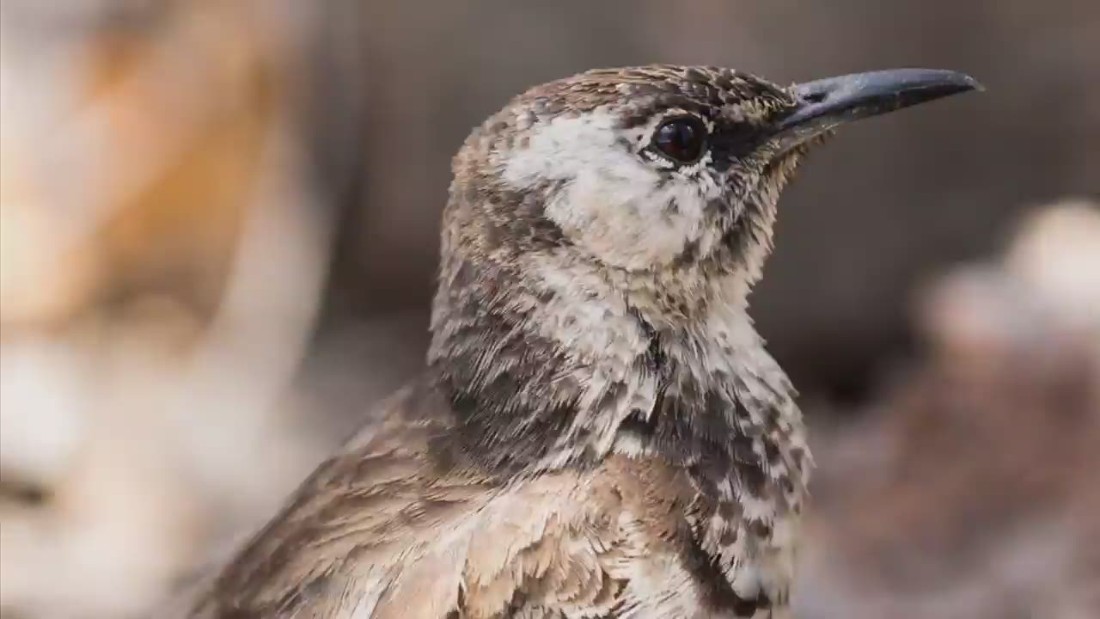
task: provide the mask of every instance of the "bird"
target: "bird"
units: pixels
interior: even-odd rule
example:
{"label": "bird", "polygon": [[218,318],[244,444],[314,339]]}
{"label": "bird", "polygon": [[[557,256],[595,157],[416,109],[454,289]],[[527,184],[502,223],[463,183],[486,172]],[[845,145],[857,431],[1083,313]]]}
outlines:
{"label": "bird", "polygon": [[430,321],[431,340],[424,372],[373,408],[372,420],[312,473],[269,522],[207,580],[186,615],[196,619],[306,618],[449,619],[789,617],[799,532],[813,462],[794,388],[757,333],[748,314],[748,296],[772,247],[778,200],[802,159],[843,124],[982,87],[971,76],[947,70],[893,68],[782,86],[742,71],[719,67],[651,65],[590,71],[533,87],[474,129],[452,160],[453,178],[443,216],[440,265]]}

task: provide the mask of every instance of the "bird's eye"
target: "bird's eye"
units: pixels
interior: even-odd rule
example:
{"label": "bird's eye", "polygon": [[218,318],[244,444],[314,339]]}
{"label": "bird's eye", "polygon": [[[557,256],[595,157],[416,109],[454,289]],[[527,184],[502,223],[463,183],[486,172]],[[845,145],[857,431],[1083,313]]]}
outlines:
{"label": "bird's eye", "polygon": [[679,164],[689,164],[699,160],[703,153],[707,139],[707,130],[701,120],[693,116],[681,116],[665,120],[656,130],[652,139],[653,147],[664,156]]}

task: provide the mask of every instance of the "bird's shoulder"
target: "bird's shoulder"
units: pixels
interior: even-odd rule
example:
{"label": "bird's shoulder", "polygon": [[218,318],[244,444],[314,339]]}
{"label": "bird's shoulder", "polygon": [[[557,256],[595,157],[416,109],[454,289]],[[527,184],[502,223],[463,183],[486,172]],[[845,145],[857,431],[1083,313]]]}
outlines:
{"label": "bird's shoulder", "polygon": [[686,471],[663,460],[613,455],[588,468],[569,468],[516,478],[502,478],[464,464],[462,450],[454,445],[455,421],[447,400],[430,382],[418,381],[384,402],[378,422],[358,435],[308,477],[283,508],[213,580],[192,616],[210,619],[297,616],[336,617],[403,617],[606,616],[634,608],[633,616],[693,616],[714,604],[703,589],[726,584],[723,574],[702,568],[711,561],[692,525],[712,517]]}
{"label": "bird's shoulder", "polygon": [[[279,511],[219,572],[207,589],[196,616],[225,617],[282,616],[356,597],[350,590],[343,593],[333,588],[358,588],[367,593],[385,582],[388,574],[399,569],[399,558],[478,507],[498,482],[449,460],[455,452],[444,441],[455,424],[447,401],[428,378],[414,380],[378,405],[362,429],[304,480]],[[337,613],[320,612],[318,616],[343,616]]]}

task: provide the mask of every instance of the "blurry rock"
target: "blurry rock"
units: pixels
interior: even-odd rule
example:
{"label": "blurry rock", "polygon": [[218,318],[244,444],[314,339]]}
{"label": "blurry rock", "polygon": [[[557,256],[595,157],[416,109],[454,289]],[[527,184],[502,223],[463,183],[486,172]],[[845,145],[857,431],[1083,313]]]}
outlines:
{"label": "blurry rock", "polygon": [[18,146],[5,136],[0,136],[0,320],[8,324],[52,324],[63,321],[87,306],[94,291],[95,284],[102,276],[99,263],[91,252],[82,252],[80,248],[87,242],[83,232],[67,218],[64,210],[52,208],[22,170],[17,156],[9,152]]}
{"label": "blurry rock", "polygon": [[91,379],[82,363],[74,358],[67,346],[40,341],[6,343],[0,350],[0,443],[0,483],[28,489],[49,488],[57,484],[69,471],[80,445],[86,439],[87,403],[86,397]]}
{"label": "blurry rock", "polygon": [[[191,561],[203,541],[203,494],[190,483],[170,438],[176,430],[165,425],[167,419],[158,408],[172,385],[180,348],[172,340],[180,336],[193,337],[194,328],[186,313],[164,307],[113,332],[106,325],[84,332],[81,339],[22,338],[18,345],[7,341],[2,349],[4,396],[4,457],[0,462],[0,478],[8,489],[12,482],[39,489],[39,501],[26,501],[21,494],[0,493],[0,604],[5,611],[32,617],[128,617],[150,604],[176,573]],[[63,416],[64,426],[50,419]]]}
{"label": "blurry rock", "polygon": [[88,309],[88,305],[151,288],[177,297],[204,313],[212,312],[226,280],[242,224],[254,202],[264,151],[274,134],[285,51],[270,39],[270,27],[258,22],[251,3],[188,2],[175,4],[101,1],[75,12],[65,4],[18,1],[4,4],[4,52],[0,66],[0,107],[4,120],[0,141],[0,212],[4,240],[0,249],[0,310],[4,322],[41,322]]}
{"label": "blurry rock", "polygon": [[311,416],[318,416],[295,391],[293,379],[309,340],[328,252],[328,224],[294,140],[294,104],[284,82],[298,33],[279,19],[308,16],[307,8],[280,13],[268,2],[139,2],[104,0],[70,5],[16,0],[2,5],[0,177],[0,593],[0,613],[35,619],[118,619],[137,615],[159,600],[175,577],[269,511],[329,447],[314,431]]}
{"label": "blurry rock", "polygon": [[[817,454],[823,470],[816,494],[823,497],[807,557],[807,580],[802,595],[802,617],[1044,617],[1069,619],[1100,614],[1100,526],[1096,526],[1100,492],[1094,476],[1100,460],[1100,315],[1090,310],[1098,292],[1095,264],[1100,245],[1095,206],[1056,206],[1026,219],[1001,264],[962,268],[946,276],[923,297],[919,317],[928,345],[926,359],[872,406],[873,418],[826,440]],[[854,457],[864,439],[887,447]],[[843,470],[829,470],[830,462],[842,463]]]}
{"label": "blurry rock", "polygon": [[1024,222],[1018,235],[1014,240],[1006,259],[1006,270],[1025,286],[1053,312],[1057,313],[1057,320],[1070,328],[1100,333],[1100,203],[1083,199],[1066,201],[1033,213]]}

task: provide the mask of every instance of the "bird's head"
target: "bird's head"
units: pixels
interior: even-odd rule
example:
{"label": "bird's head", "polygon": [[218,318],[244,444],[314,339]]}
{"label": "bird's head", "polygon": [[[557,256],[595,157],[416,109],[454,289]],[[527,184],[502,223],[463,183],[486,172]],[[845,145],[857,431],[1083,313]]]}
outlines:
{"label": "bird's head", "polygon": [[513,261],[521,256],[581,262],[624,277],[683,276],[683,271],[702,267],[711,274],[736,272],[746,288],[756,279],[769,248],[779,194],[808,148],[841,124],[979,87],[973,79],[959,73],[931,70],[894,70],[845,76],[784,87],[729,68],[650,66],[624,69],[596,70],[536,87],[523,94],[473,132],[457,156],[447,225],[460,228],[443,250]]}
{"label": "bird's head", "polygon": [[671,420],[677,416],[652,413],[660,405],[720,411],[670,435],[681,436],[697,423],[715,437],[730,429],[725,413],[745,408],[730,391],[734,376],[762,381],[752,405],[792,410],[786,378],[767,356],[744,311],[746,296],[768,254],[779,195],[806,150],[838,125],[978,87],[970,77],[948,71],[898,70],[846,76],[784,87],[727,68],[652,66],[590,72],[532,88],[474,130],[454,159],[454,177],[444,221],[440,282],[434,304],[429,362],[462,422],[471,450],[494,462],[563,462],[583,453],[604,454],[621,440],[617,429],[629,418]]}

